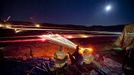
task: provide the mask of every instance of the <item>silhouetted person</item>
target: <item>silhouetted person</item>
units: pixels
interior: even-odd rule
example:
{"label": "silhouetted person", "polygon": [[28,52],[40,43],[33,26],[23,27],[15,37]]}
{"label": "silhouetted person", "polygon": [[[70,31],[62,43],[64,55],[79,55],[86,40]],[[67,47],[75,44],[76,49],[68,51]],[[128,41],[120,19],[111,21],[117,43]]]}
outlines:
{"label": "silhouetted person", "polygon": [[122,67],[125,74],[126,75],[133,75],[134,73],[134,48],[129,48],[131,49],[124,50],[124,57],[123,66]]}
{"label": "silhouetted person", "polygon": [[74,56],[69,53],[71,52],[68,52],[70,60],[71,60],[71,64],[76,64],[76,59],[73,57]]}
{"label": "silhouetted person", "polygon": [[73,55],[76,61],[76,64],[81,65],[83,60],[82,54],[79,53],[79,46],[77,46],[75,52],[71,55]]}

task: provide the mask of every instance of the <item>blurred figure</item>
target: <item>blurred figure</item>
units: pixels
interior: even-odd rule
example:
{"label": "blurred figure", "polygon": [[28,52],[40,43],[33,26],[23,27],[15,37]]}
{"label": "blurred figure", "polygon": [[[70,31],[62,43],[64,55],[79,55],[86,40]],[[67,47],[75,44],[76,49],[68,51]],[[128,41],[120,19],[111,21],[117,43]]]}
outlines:
{"label": "blurred figure", "polygon": [[123,63],[122,68],[125,74],[126,75],[134,75],[134,71],[133,73],[134,69],[134,65],[133,67],[134,59],[134,37],[132,36],[134,32],[134,25],[132,24],[128,24],[130,25],[126,25],[123,30],[121,34],[118,38],[116,42],[114,43],[115,47],[117,47],[117,49],[115,48],[115,50],[118,50],[118,49],[121,50],[122,53],[124,57],[122,58],[124,59]]}
{"label": "blurred figure", "polygon": [[84,49],[83,56],[83,63],[85,64],[89,64],[94,61],[94,57],[90,52],[90,51],[86,49],[85,51]]}
{"label": "blurred figure", "polygon": [[124,54],[124,61],[122,66],[123,72],[124,70],[125,75],[133,75],[134,73],[134,64],[133,66],[134,62],[134,48],[125,48],[127,49],[123,51],[125,51]]}
{"label": "blurred figure", "polygon": [[57,68],[61,68],[65,66],[67,61],[67,56],[63,50],[62,51],[62,47],[60,47],[59,50],[56,51],[54,55],[55,63],[55,67]]}
{"label": "blurred figure", "polygon": [[79,53],[79,46],[77,46],[75,52],[72,54],[73,58],[77,61],[75,63],[78,65],[82,65],[83,58],[82,54]]}
{"label": "blurred figure", "polygon": [[71,60],[71,65],[68,66],[69,70],[70,70],[70,74],[75,75],[82,75],[81,68],[82,70],[82,63],[83,59],[82,54],[79,53],[79,46],[77,46],[75,51],[72,55],[70,52],[68,52],[70,60]]}
{"label": "blurred figure", "polygon": [[92,52],[91,52],[87,49],[85,49],[83,53],[83,68],[86,70],[83,71],[84,75],[90,75],[88,74],[92,75],[92,70],[95,70],[98,74],[99,75],[106,75],[101,69],[100,70],[101,66],[96,60],[95,57]]}

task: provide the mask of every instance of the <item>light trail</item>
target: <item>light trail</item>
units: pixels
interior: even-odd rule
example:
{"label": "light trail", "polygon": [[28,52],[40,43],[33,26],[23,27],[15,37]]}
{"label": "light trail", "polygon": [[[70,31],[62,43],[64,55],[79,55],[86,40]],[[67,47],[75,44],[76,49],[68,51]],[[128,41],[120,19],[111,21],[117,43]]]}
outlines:
{"label": "light trail", "polygon": [[103,31],[95,31],[81,30],[72,30],[58,29],[46,29],[32,28],[9,28],[11,29],[15,29],[28,30],[32,30],[45,31],[60,31],[73,32],[88,32],[93,33],[106,34],[111,34],[120,35],[121,33],[122,32],[117,32]]}
{"label": "light trail", "polygon": [[33,30],[46,31],[64,31],[71,32],[69,31],[77,32],[75,31],[80,32],[87,32],[89,31],[81,30],[71,30],[59,29],[45,29],[33,28],[9,28],[11,29],[15,29],[28,30]]}
{"label": "light trail", "polygon": [[[121,32],[110,32],[111,31],[65,30],[65,29],[60,29],[60,28],[59,29],[52,29],[52,28],[51,29],[50,28],[45,29],[41,27],[45,27],[45,26],[42,26],[40,27],[40,25],[39,24],[35,24],[35,25],[34,24],[31,24],[31,26],[25,26],[25,25],[11,25],[11,24],[6,25],[6,24],[3,24],[3,25],[1,24],[0,26],[2,27],[2,26],[4,26],[5,28],[7,28],[7,29],[13,29],[13,30],[20,29],[20,30],[28,30],[29,31],[29,30],[38,30],[38,31],[65,31],[65,32],[86,32],[86,33],[97,33],[97,34],[115,34],[115,35],[120,35],[121,34]],[[34,26],[33,25],[34,25]],[[28,28],[27,28],[28,27]],[[30,28],[31,27],[31,28]]]}
{"label": "light trail", "polygon": [[0,41],[0,43],[8,43],[21,42],[29,42],[38,41],[42,41],[42,42],[46,40],[38,39],[26,39],[24,40],[10,40]]}
{"label": "light trail", "polygon": [[[6,28],[11,29],[15,29],[13,30],[20,29],[22,32],[22,30],[26,30],[30,31],[31,30],[44,31],[58,31],[71,32],[78,32],[82,33],[80,32],[90,33],[103,34],[109,34],[114,35],[112,34],[117,35],[121,35],[122,32],[117,32],[103,31],[95,31],[81,30],[71,30],[59,29],[61,28],[57,29],[51,29],[53,28],[47,29],[49,28],[46,29],[42,28],[42,29],[38,27],[34,26],[29,26],[19,25],[22,27],[20,27],[17,25],[6,25],[5,24]],[[129,35],[134,35],[134,33],[126,33]],[[22,28],[24,27],[30,27],[28,28]],[[1,27],[4,25],[0,24]],[[17,27],[14,27],[15,26]],[[42,25],[42,27],[43,27],[43,26]],[[33,28],[30,28],[31,27]]]}
{"label": "light trail", "polygon": [[41,35],[31,35],[29,36],[18,36],[6,37],[0,37],[0,39],[5,39],[8,38],[6,39],[11,38],[24,38],[33,37],[37,37]]}
{"label": "light trail", "polygon": [[[74,37],[68,39],[79,38],[85,38],[96,37],[116,37],[120,35],[89,35],[91,34],[87,35],[86,36],[86,37],[84,35],[84,37],[79,34],[59,34],[65,38],[67,37],[65,36],[70,36],[70,35]],[[32,38],[41,36],[43,35],[32,35],[28,36],[19,36],[5,37],[0,37],[0,39],[7,39],[10,38],[8,39],[12,38],[14,39],[15,38]],[[47,33],[46,35],[48,35]]]}
{"label": "light trail", "polygon": [[51,34],[49,35],[43,35],[38,37],[43,38],[44,38],[48,40],[52,40],[51,41],[61,45],[69,47],[75,49],[77,45],[72,42],[69,40],[57,34]]}
{"label": "light trail", "polygon": [[[71,48],[76,48],[76,44],[74,44],[74,43],[67,39],[57,34],[47,34],[47,35],[41,35],[41,36],[38,35],[34,35],[34,36],[16,36],[16,37],[14,37],[14,38],[18,38],[19,37],[20,38],[21,37],[22,38],[22,37],[40,37],[40,39],[24,39],[24,40],[4,40],[4,41],[0,41],[0,43],[11,43],[11,42],[32,42],[32,41],[45,41],[45,40],[49,40],[53,42],[56,42],[57,44],[64,45],[64,46],[67,46]],[[5,37],[5,38],[9,38],[9,37]],[[10,38],[13,38],[13,37],[10,37]],[[3,38],[4,38],[4,37]]]}
{"label": "light trail", "polygon": [[[39,27],[37,27],[34,25],[28,25],[30,26],[22,25],[12,25],[12,28],[37,28]],[[58,29],[62,28],[66,28],[64,27],[52,27],[40,26],[39,28],[55,28],[57,29],[60,28]],[[0,24],[0,28],[2,26],[3,27],[6,25]]]}

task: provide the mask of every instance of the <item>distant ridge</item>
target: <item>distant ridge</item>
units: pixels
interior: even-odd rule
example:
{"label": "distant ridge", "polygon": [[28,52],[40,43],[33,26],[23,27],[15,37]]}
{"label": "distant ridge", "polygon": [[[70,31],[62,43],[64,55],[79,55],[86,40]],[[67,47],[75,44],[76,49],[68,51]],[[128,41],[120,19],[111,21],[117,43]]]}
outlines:
{"label": "distant ridge", "polygon": [[[46,27],[60,27],[64,29],[68,28],[69,29],[83,30],[94,31],[112,31],[121,32],[123,29],[125,25],[115,25],[111,26],[113,25],[109,26],[98,25],[92,26],[86,26],[78,25],[64,24],[58,24],[44,23],[37,23],[40,24]],[[0,21],[0,23],[7,23],[20,25],[24,24],[22,25],[32,25],[36,23],[22,21],[10,21],[6,22]]]}
{"label": "distant ridge", "polygon": [[125,25],[116,25],[112,26],[90,26],[89,28],[93,29],[91,30],[100,31],[112,31],[121,32],[123,29]]}

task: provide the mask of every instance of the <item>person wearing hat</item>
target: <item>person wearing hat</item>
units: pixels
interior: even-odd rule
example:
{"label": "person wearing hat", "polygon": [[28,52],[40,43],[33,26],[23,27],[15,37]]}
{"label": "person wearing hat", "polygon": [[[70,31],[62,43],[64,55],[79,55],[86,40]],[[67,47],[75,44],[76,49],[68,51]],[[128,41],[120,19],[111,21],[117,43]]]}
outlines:
{"label": "person wearing hat", "polygon": [[67,56],[63,50],[62,51],[62,47],[60,47],[59,50],[56,51],[54,55],[55,63],[55,68],[61,68],[65,66],[67,61]]}

